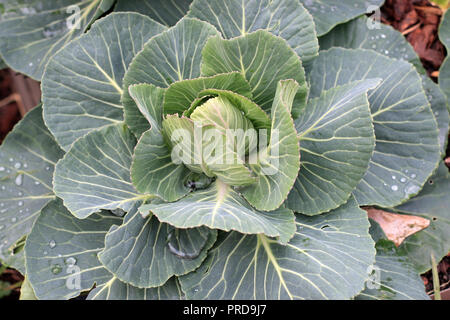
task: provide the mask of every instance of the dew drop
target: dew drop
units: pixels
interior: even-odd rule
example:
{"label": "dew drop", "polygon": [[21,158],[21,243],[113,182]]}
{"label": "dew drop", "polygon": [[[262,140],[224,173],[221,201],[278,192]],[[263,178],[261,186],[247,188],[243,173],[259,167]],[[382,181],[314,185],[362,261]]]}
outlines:
{"label": "dew drop", "polygon": [[406,178],[403,177],[399,180],[403,183],[407,182],[406,181]]}
{"label": "dew drop", "polygon": [[411,178],[413,179],[416,178],[417,175],[415,174],[411,174]]}
{"label": "dew drop", "polygon": [[39,181],[35,181],[34,184],[36,185],[40,185],[40,182]]}
{"label": "dew drop", "polygon": [[395,180],[396,180],[396,176],[392,176],[392,179]]}
{"label": "dew drop", "polygon": [[393,185],[392,187],[391,185],[391,188],[393,191],[397,191],[398,190],[398,186],[397,185]]}
{"label": "dew drop", "polygon": [[18,220],[16,219],[18,218],[14,217],[12,219],[11,217],[11,222],[14,223]]}
{"label": "dew drop", "polygon": [[50,240],[48,244],[48,246],[52,249],[56,247],[56,242],[54,240]]}
{"label": "dew drop", "polygon": [[20,174],[16,177],[15,182],[15,184],[19,186],[22,185],[23,181],[23,176],[24,175]]}
{"label": "dew drop", "polygon": [[20,162],[16,162],[14,165],[14,168],[19,169],[21,168],[22,164]]}
{"label": "dew drop", "polygon": [[404,191],[406,195],[409,195],[407,196],[418,193],[420,191],[420,187],[416,185],[412,184],[406,187]]}
{"label": "dew drop", "polygon": [[18,204],[18,206],[23,206],[24,202],[23,201],[19,201]]}
{"label": "dew drop", "polygon": [[62,267],[58,264],[56,264],[52,266],[51,271],[54,275],[56,275],[60,273],[61,273],[62,269]]}
{"label": "dew drop", "polygon": [[2,172],[6,170],[5,167],[1,166],[3,167],[0,167],[0,172]]}

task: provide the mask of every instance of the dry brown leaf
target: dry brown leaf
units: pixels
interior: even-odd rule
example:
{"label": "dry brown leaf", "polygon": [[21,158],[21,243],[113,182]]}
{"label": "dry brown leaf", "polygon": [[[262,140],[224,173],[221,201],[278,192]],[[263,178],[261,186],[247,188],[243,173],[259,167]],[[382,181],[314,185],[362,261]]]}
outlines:
{"label": "dry brown leaf", "polygon": [[431,222],[427,219],[416,216],[396,214],[373,208],[363,208],[367,211],[369,218],[370,218],[378,223],[383,230],[389,240],[393,241],[397,247],[409,236],[428,227]]}

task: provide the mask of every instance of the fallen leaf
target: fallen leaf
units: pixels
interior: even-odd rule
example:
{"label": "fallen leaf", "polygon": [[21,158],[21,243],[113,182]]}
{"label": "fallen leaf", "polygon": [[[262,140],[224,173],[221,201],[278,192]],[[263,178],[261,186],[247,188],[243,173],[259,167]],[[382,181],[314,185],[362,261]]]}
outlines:
{"label": "fallen leaf", "polygon": [[378,223],[383,230],[388,239],[394,242],[397,247],[409,236],[428,227],[430,223],[429,220],[421,217],[408,215],[396,214],[373,208],[363,208],[367,211],[369,218],[370,218]]}

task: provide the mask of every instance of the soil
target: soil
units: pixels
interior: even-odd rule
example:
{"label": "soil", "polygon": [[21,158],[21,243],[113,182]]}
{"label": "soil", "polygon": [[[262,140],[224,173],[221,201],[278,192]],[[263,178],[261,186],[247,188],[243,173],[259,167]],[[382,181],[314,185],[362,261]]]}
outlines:
{"label": "soil", "polygon": [[435,80],[437,79],[438,71],[445,57],[445,48],[439,40],[438,35],[438,29],[442,14],[442,10],[438,7],[433,5],[427,0],[386,0],[385,4],[382,8],[382,22],[390,25],[402,33],[411,44],[420,57],[423,64],[429,75]]}
{"label": "soil", "polygon": [[8,99],[12,93],[12,81],[11,76],[8,70],[0,70],[0,144],[7,134],[20,119],[21,118],[18,106],[15,101],[8,102],[12,99]]}
{"label": "soil", "polygon": [[[444,258],[439,264],[437,269],[439,273],[440,285],[441,291],[450,288],[450,254]],[[426,292],[429,294],[433,294],[433,287],[432,274],[431,270],[421,276],[424,282],[426,288]]]}
{"label": "soil", "polygon": [[[385,4],[382,8],[382,22],[390,25],[404,34],[420,57],[422,62],[430,77],[437,82],[438,71],[446,55],[446,51],[444,47],[438,39],[438,29],[442,13],[440,8],[431,4],[428,0],[386,0]],[[11,75],[8,70],[0,70],[0,144],[6,135],[21,118],[18,105],[15,101],[10,102],[5,100],[12,94],[12,82]],[[441,291],[450,287],[450,254],[439,263],[438,267],[441,286]],[[4,281],[13,285],[23,281],[23,277],[14,270],[8,269],[0,275],[0,281]],[[427,293],[433,294],[433,285],[431,271],[421,275],[426,288]],[[16,287],[6,299],[18,299],[20,293],[20,289]],[[450,168],[450,147],[447,151],[446,165]]]}

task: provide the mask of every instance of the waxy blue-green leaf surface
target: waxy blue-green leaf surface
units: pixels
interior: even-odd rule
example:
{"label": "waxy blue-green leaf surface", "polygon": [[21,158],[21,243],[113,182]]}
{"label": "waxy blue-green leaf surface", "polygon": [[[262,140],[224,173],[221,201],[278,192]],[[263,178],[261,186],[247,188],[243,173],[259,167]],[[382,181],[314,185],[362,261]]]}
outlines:
{"label": "waxy blue-green leaf surface", "polygon": [[[447,56],[440,68],[439,77],[439,84],[442,90],[446,95],[448,100],[450,100],[450,58]],[[447,50],[447,55],[450,50],[450,11],[448,9],[442,19],[441,24],[439,28],[439,37],[441,42],[445,45]]]}
{"label": "waxy blue-green leaf surface", "polygon": [[148,16],[162,24],[169,27],[175,25],[188,11],[192,0],[118,0],[114,9],[116,11],[126,11],[137,12]]}
{"label": "waxy blue-green leaf surface", "polygon": [[113,4],[114,0],[84,0],[80,1],[68,0],[54,0],[50,1],[38,0],[25,0],[21,1],[5,0],[2,3],[2,10],[0,18],[0,54],[10,67],[29,76],[34,79],[41,80],[42,75],[49,61],[57,51],[82,34],[90,25],[96,19],[109,9]]}
{"label": "waxy blue-green leaf surface", "polygon": [[14,248],[14,244],[29,234],[37,217],[44,206],[55,198],[52,181],[54,166],[64,153],[59,147],[53,137],[45,126],[42,117],[42,108],[38,106],[29,112],[5,139],[0,147],[0,260],[4,263],[15,267],[24,273],[23,262],[23,252],[14,255],[10,249]]}
{"label": "waxy blue-green leaf surface", "polygon": [[369,234],[369,223],[366,213],[358,207],[352,198],[348,203],[331,213],[313,217],[297,215],[295,224],[297,229],[294,238],[285,246],[263,235],[245,235],[235,232],[224,235],[222,240],[210,251],[204,264],[196,271],[180,278],[182,288],[188,299],[255,299],[259,300],[274,299],[349,299],[361,291],[368,276],[367,271],[374,261],[375,255],[374,243]]}
{"label": "waxy blue-green leaf surface", "polygon": [[134,136],[126,126],[121,124],[111,126],[92,132],[76,141],[70,150],[61,161],[57,164],[54,179],[54,188],[56,195],[64,200],[64,205],[78,218],[82,219],[102,209],[107,209],[111,210],[120,209],[128,212],[136,201],[145,199],[149,195],[143,195],[137,192],[131,182],[130,172],[133,150],[136,144],[136,140]]}
{"label": "waxy blue-green leaf surface", "polygon": [[111,228],[105,238],[105,248],[99,255],[99,259],[107,269],[123,282],[142,288],[156,287],[164,285],[168,279],[175,275],[183,275],[198,268],[206,257],[208,251],[217,239],[217,231],[206,228],[196,228],[180,230],[176,230],[166,223],[162,223],[153,215],[143,218],[135,206],[126,216],[122,225]]}
{"label": "waxy blue-green leaf surface", "polygon": [[400,248],[404,249],[409,259],[414,265],[417,271],[421,273],[425,272],[431,268],[431,260],[430,256],[432,252],[437,260],[447,255],[450,249],[450,235],[448,231],[450,228],[450,173],[445,165],[442,161],[436,173],[428,179],[423,189],[418,195],[407,202],[393,209],[395,211],[399,213],[420,216],[429,220],[430,224],[427,228],[410,236],[401,244]]}
{"label": "waxy blue-green leaf surface", "polygon": [[308,85],[305,80],[304,72],[301,60],[285,40],[270,33],[264,30],[260,30],[229,40],[224,40],[217,36],[210,39],[204,47],[201,70],[203,76],[211,76],[222,73],[237,71],[241,72],[252,88],[253,98],[252,100],[260,106],[265,112],[270,113],[270,109],[275,98],[278,82],[281,80],[292,79],[297,81],[299,85],[298,92],[292,110],[292,112],[295,118],[305,105],[309,90]]}
{"label": "waxy blue-green leaf surface", "polygon": [[[208,38],[218,34],[217,30],[211,25],[196,19],[184,18],[173,27],[148,41],[141,52],[135,56],[126,73],[123,82],[123,94],[122,101],[125,109],[125,113],[136,113],[137,106],[128,93],[128,87],[133,84],[148,83],[163,88],[169,87],[172,83],[183,80],[198,78],[200,75],[201,52]],[[135,129],[138,125],[135,118],[132,124],[127,122],[133,132],[139,136],[140,131]],[[142,115],[141,122],[145,125],[147,120]]]}
{"label": "waxy blue-green leaf surface", "polygon": [[377,88],[369,92],[369,100],[376,137],[376,146],[367,172],[354,192],[355,197],[360,205],[377,205],[386,207],[399,205],[418,193],[427,179],[436,168],[440,157],[440,150],[437,124],[422,86],[421,78],[413,66],[408,62],[392,59],[369,50],[333,48],[322,52],[314,62],[309,76],[311,84],[311,97],[317,97],[324,90],[354,81],[375,78],[381,78],[382,82]]}
{"label": "waxy blue-green leaf surface", "polygon": [[299,0],[311,14],[313,16],[318,36],[322,36],[331,30],[334,26],[348,21],[359,16],[372,13],[373,11],[377,11],[377,16],[378,20],[381,14],[378,8],[384,3],[384,0],[341,0],[337,1],[331,0],[322,1],[308,0]]}
{"label": "waxy blue-green leaf surface", "polygon": [[397,249],[392,241],[388,240],[381,228],[376,222],[370,220],[371,224],[370,233],[376,244],[376,250],[377,250],[375,263],[371,269],[371,273],[364,290],[355,298],[359,300],[430,300],[429,296],[425,293],[425,286],[423,281],[411,263],[401,250]]}
{"label": "waxy blue-green leaf surface", "polygon": [[38,299],[53,300],[69,299],[77,296],[83,291],[90,290],[95,284],[99,286],[109,281],[112,276],[101,264],[97,257],[98,252],[104,247],[105,236],[111,226],[121,224],[122,219],[106,211],[94,214],[83,220],[75,218],[63,205],[59,199],[50,203],[43,209],[36,222],[31,233],[28,237],[25,248],[26,254],[27,277]]}
{"label": "waxy blue-green leaf surface", "polygon": [[312,17],[298,0],[230,0],[226,1],[216,0],[194,0],[191,6],[188,16],[197,18],[208,22],[214,25],[221,33],[224,38],[228,39],[247,34],[261,29],[266,30],[286,40],[304,62],[312,60],[318,54],[318,46],[316,34]]}
{"label": "waxy blue-green leaf surface", "polygon": [[121,103],[122,87],[122,80],[132,58],[140,51],[147,40],[163,31],[165,27],[142,15],[135,13],[114,13],[95,23],[88,33],[70,43],[57,53],[48,65],[43,79],[42,86],[45,122],[63,149],[68,150],[75,140],[96,129],[123,121],[123,108]]}
{"label": "waxy blue-green leaf surface", "polygon": [[176,278],[174,277],[169,279],[162,287],[141,289],[122,282],[118,278],[114,277],[107,283],[97,287],[90,292],[87,298],[89,300],[183,300],[184,295]]}
{"label": "waxy blue-green leaf surface", "polygon": [[307,106],[296,121],[296,128],[300,142],[301,165],[299,174],[286,202],[287,206],[296,212],[311,215],[323,213],[338,207],[347,201],[367,170],[375,145],[375,139],[367,94],[369,90],[376,88],[380,84],[381,79],[369,79],[335,87],[321,93],[320,97],[310,100]]}
{"label": "waxy blue-green leaf surface", "polygon": [[176,202],[170,203],[153,203],[142,206],[139,210],[144,216],[154,214],[161,221],[179,228],[190,228],[204,226],[214,229],[218,229],[226,231],[230,231],[234,230],[246,234],[265,234],[271,237],[279,237],[282,242],[287,243],[292,236],[295,230],[293,213],[288,209],[283,208],[270,212],[263,212],[256,210],[247,203],[244,198],[231,187],[220,181],[216,181],[207,189],[198,190]]}

